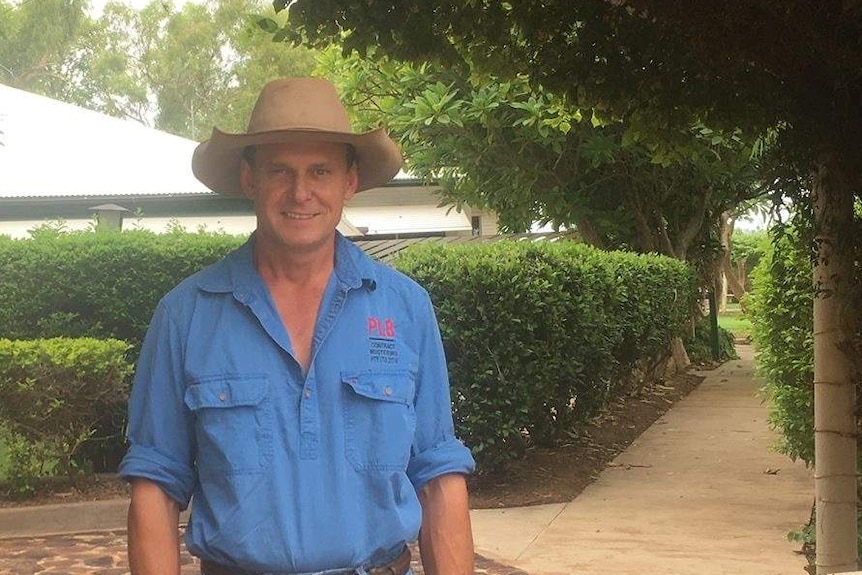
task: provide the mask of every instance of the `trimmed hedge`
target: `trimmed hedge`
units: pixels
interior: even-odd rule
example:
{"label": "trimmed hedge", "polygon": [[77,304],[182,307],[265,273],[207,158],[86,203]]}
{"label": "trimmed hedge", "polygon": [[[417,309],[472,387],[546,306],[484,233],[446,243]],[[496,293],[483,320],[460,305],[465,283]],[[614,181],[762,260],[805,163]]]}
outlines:
{"label": "trimmed hedge", "polygon": [[[394,265],[427,287],[438,310],[453,387],[454,407],[458,430],[485,469],[519,456],[529,444],[548,445],[570,436],[629,380],[634,369],[662,356],[691,314],[696,293],[694,274],[685,263],[658,256],[603,252],[575,243],[501,243],[447,247],[435,243],[417,246],[399,256]],[[114,338],[129,342],[136,352],[158,300],[181,280],[240,245],[242,238],[224,235],[175,233],[159,235],[141,231],[121,232],[41,233],[31,240],[0,240],[0,299],[9,303],[0,308],[0,337],[30,339],[56,336]],[[123,449],[118,441],[97,446],[91,460],[109,461]],[[99,435],[118,435],[124,411],[120,406]]]}
{"label": "trimmed hedge", "polygon": [[431,244],[413,246],[398,257],[394,264],[429,290],[437,312],[449,364],[456,424],[460,436],[472,449],[481,467],[488,469],[520,455],[529,444],[548,445],[577,433],[577,428],[608,402],[639,362],[665,354],[673,337],[678,336],[694,305],[696,291],[693,271],[685,263],[660,256],[602,252],[581,244],[500,242],[491,244],[455,246]]}
{"label": "trimmed hedge", "polygon": [[[790,225],[775,228],[771,233],[772,243],[752,274],[753,288],[748,294],[746,303],[752,322],[752,333],[757,352],[757,367],[764,380],[763,393],[770,401],[769,424],[781,434],[776,445],[778,451],[795,460],[800,459],[812,468],[815,461],[814,414],[814,330],[813,319],[815,251],[814,231],[807,227],[805,219],[797,216]],[[853,245],[856,252],[856,277],[850,279],[850,286],[857,286],[853,293],[856,308],[862,306],[862,265],[862,243]],[[788,536],[793,539],[810,545],[816,543],[816,530],[813,522]],[[858,202],[855,221],[856,233],[850,237],[862,238],[862,216]],[[858,550],[862,556],[862,510],[856,515],[859,527]],[[856,378],[856,395],[862,399],[862,379]],[[857,466],[862,470],[862,450],[859,450]],[[861,321],[856,333],[862,333]],[[862,491],[862,479],[858,485]]]}
{"label": "trimmed hedge", "polygon": [[814,462],[814,382],[813,305],[814,297],[813,274],[814,266],[813,253],[793,230],[788,229],[787,233],[775,239],[752,273],[753,288],[746,300],[747,309],[752,321],[752,337],[757,350],[757,368],[765,380],[763,391],[770,401],[769,424],[779,432],[778,451],[787,455],[793,460],[801,459],[810,467]]}
{"label": "trimmed hedge", "polygon": [[[125,342],[114,340],[52,338],[28,341],[0,339],[0,421],[5,429],[11,453],[7,478],[17,491],[27,491],[33,478],[51,471],[56,474],[71,474],[75,469],[75,456],[80,446],[91,437],[98,424],[126,403],[132,366],[127,357],[130,346]],[[55,462],[57,467],[49,469],[47,464]]]}
{"label": "trimmed hedge", "polygon": [[[85,337],[122,340],[132,345],[129,357],[135,358],[154,310],[160,298],[184,278],[222,257],[242,243],[244,238],[222,234],[177,232],[158,234],[145,231],[63,232],[42,229],[30,240],[13,240],[0,235],[0,337],[25,340],[58,337]],[[94,438],[79,448],[80,459],[88,461],[96,471],[112,471],[125,450],[122,431],[127,417],[124,402],[104,406],[105,416],[97,424]]]}
{"label": "trimmed hedge", "polygon": [[173,233],[159,235],[144,231],[117,232],[41,233],[29,240],[12,240],[0,235],[0,302],[0,336],[12,339],[31,339],[53,337],[88,337],[121,339],[137,347],[143,338],[158,300],[184,278],[223,256],[242,243],[243,239],[230,235]]}

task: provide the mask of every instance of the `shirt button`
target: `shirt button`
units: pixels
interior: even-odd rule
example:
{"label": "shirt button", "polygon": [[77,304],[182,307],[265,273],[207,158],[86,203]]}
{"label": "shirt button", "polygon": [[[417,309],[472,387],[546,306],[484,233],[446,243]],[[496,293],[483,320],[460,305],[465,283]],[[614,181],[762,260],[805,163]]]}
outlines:
{"label": "shirt button", "polygon": [[227,398],[227,396],[225,393],[221,393],[218,397],[220,401],[224,402]]}
{"label": "shirt button", "polygon": [[307,399],[311,397],[311,390],[309,389],[305,389],[304,394],[305,398]]}
{"label": "shirt button", "polygon": [[384,388],[384,395],[389,396],[393,395],[392,394],[392,388],[388,386]]}

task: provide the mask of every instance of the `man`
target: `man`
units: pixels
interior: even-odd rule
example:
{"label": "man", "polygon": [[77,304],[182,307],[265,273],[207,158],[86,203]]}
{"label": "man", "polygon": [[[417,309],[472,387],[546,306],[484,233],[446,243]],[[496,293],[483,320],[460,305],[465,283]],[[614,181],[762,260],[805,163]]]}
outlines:
{"label": "man", "polygon": [[129,558],[133,575],[167,575],[179,573],[178,514],[193,500],[185,541],[190,552],[201,558],[203,575],[245,575],[251,573],[342,573],[403,575],[410,572],[408,543],[417,539],[427,575],[465,575],[474,572],[465,476],[474,466],[469,451],[454,437],[445,360],[431,303],[425,290],[401,274],[374,262],[336,232],[344,202],[360,191],[385,184],[399,171],[402,159],[397,147],[382,129],[355,135],[333,86],[323,79],[297,78],[272,81],[263,88],[245,134],[227,134],[217,130],[195,150],[192,167],[196,177],[217,193],[248,196],[254,204],[258,227],[245,246],[181,283],[160,302],[145,339],[130,400],[129,449],[119,471],[132,485],[129,519]]}

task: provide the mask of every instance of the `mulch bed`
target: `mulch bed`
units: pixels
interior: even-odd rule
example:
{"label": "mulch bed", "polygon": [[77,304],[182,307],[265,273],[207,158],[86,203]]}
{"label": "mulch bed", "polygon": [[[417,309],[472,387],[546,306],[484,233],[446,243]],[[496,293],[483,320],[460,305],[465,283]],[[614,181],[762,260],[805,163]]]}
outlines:
{"label": "mulch bed", "polygon": [[[550,448],[529,449],[524,458],[510,463],[504,470],[494,474],[478,474],[470,479],[471,508],[495,508],[565,502],[573,499],[596,478],[609,462],[626,448],[674,404],[697,386],[704,378],[689,372],[683,372],[641,388],[637,392],[619,398],[586,426],[580,435],[563,444]],[[110,473],[84,476],[74,481],[56,479],[44,482],[33,496],[26,499],[16,498],[0,491],[0,507],[26,506],[111,499],[128,497],[128,486]]]}

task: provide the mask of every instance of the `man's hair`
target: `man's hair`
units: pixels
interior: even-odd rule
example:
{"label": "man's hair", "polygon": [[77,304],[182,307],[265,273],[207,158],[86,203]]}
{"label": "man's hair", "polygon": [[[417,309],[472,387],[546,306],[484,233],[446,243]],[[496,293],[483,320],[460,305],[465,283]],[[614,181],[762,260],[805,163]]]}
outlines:
{"label": "man's hair", "polygon": [[[352,144],[346,144],[346,165],[348,169],[354,166],[358,161],[358,155],[356,149]],[[255,164],[256,154],[257,149],[255,145],[245,146],[242,152],[242,156],[252,168]]]}

